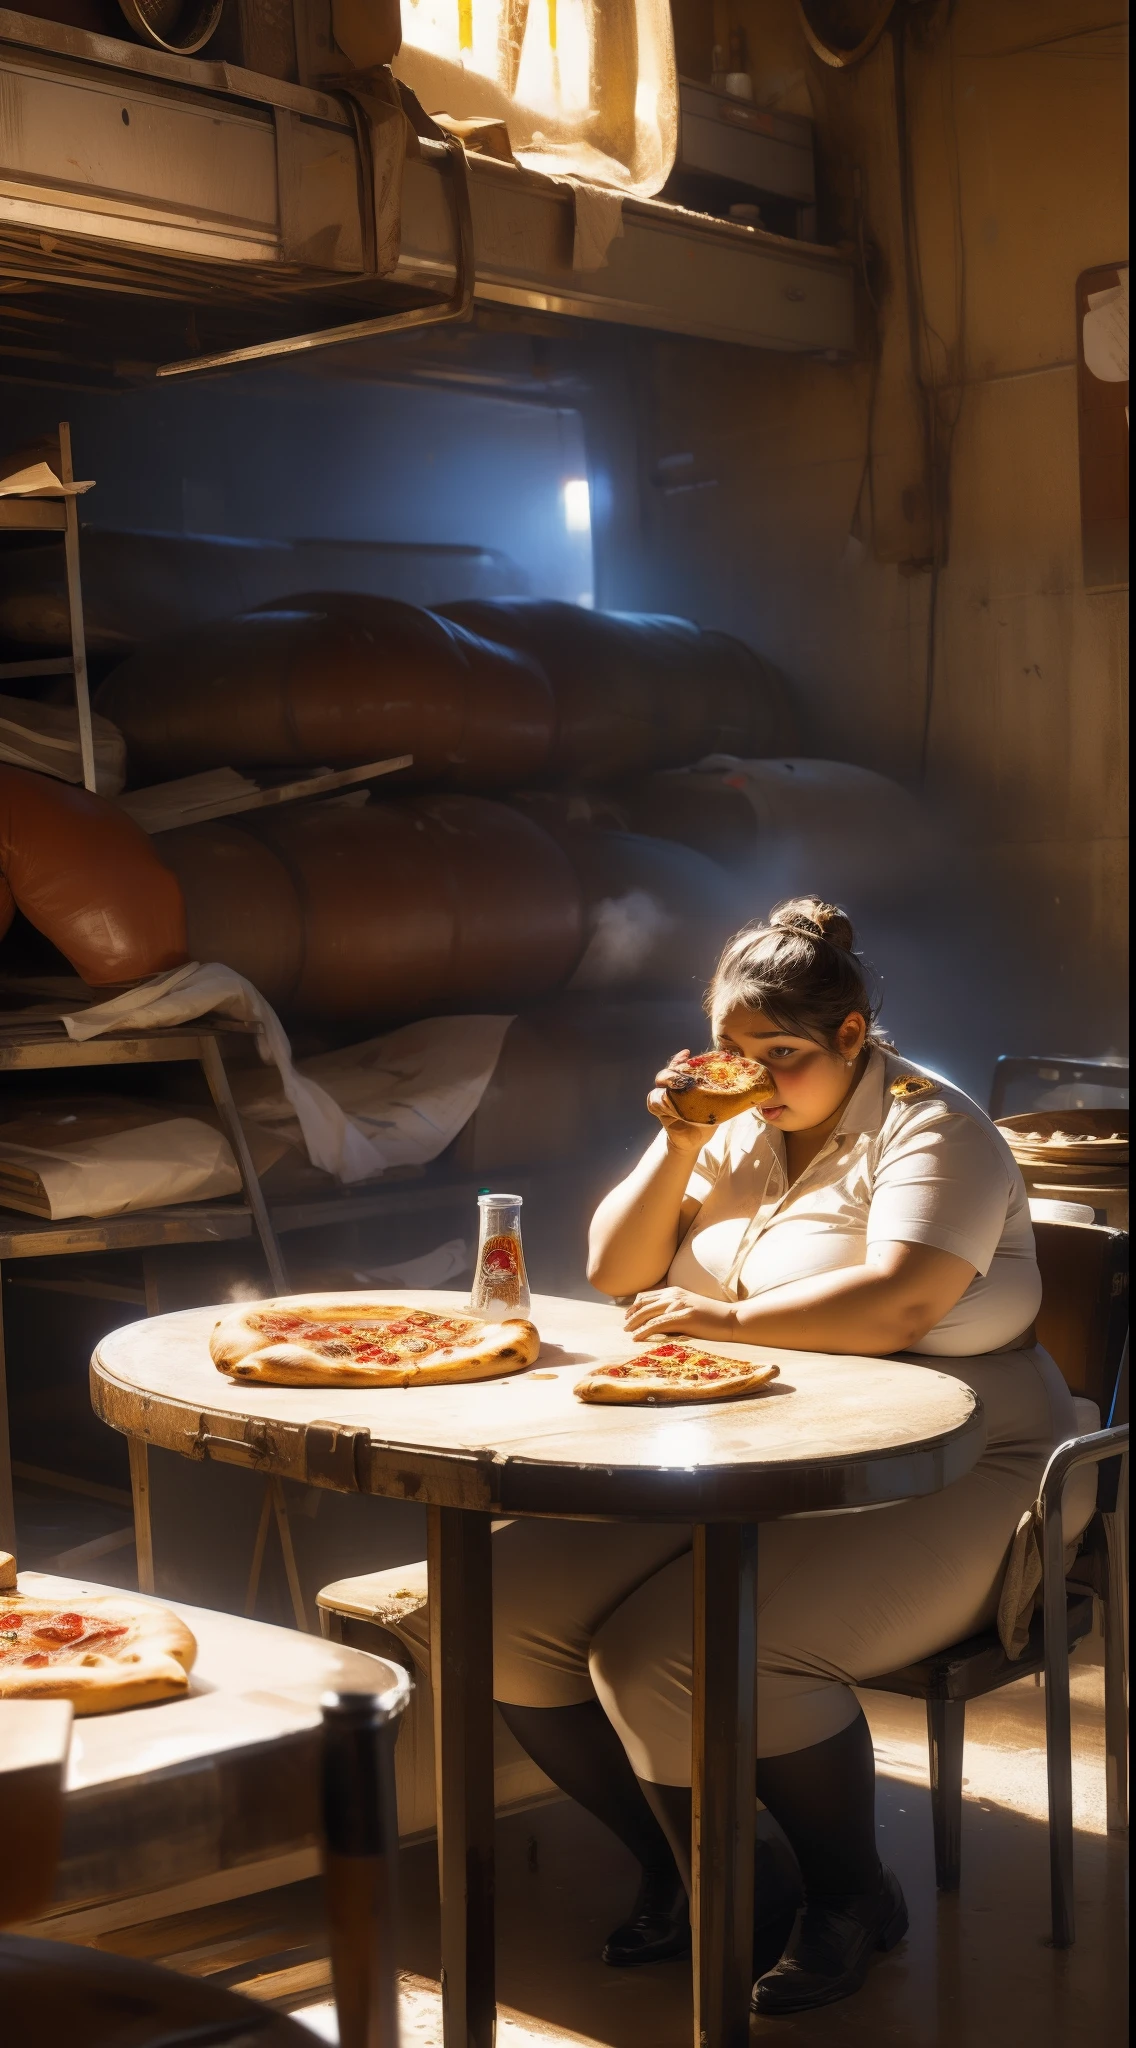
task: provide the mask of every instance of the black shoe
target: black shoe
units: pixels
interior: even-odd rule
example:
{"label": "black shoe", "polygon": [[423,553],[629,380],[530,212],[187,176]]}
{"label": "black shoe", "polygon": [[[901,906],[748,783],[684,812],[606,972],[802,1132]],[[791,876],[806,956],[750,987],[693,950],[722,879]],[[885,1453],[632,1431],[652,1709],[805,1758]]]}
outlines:
{"label": "black shoe", "polygon": [[752,2009],[763,2016],[776,2016],[824,2005],[847,1996],[860,1987],[875,1952],[892,1950],[908,1930],[908,1912],[898,1881],[890,1871],[883,1868],[878,1892],[834,1901],[816,1900],[806,1903],[797,1918],[785,1951],[777,1964],[754,1984]]}
{"label": "black shoe", "polygon": [[602,1952],[602,1960],[611,1967],[632,1967],[673,1959],[690,1958],[691,1940],[687,1895],[678,1871],[672,1866],[669,1871],[644,1872],[631,1914],[608,1938]]}

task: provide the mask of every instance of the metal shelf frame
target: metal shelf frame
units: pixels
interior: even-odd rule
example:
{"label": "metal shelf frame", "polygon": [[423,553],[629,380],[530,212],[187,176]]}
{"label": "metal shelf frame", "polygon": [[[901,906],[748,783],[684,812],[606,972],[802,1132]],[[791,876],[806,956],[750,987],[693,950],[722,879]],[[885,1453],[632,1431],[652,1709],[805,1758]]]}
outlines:
{"label": "metal shelf frame", "polygon": [[[13,116],[0,142],[0,271],[34,284],[255,308],[290,308],[291,340],[232,347],[165,366],[172,375],[400,328],[461,317],[470,302],[831,358],[856,354],[853,255],[692,212],[660,199],[626,198],[619,233],[598,270],[574,268],[575,191],[568,182],[470,152],[461,175],[452,146],[426,137],[406,162],[402,188],[400,261],[390,277],[368,273],[364,165],[355,120],[343,95],[296,86],[220,63],[171,56],[0,9],[0,82],[12,96]],[[467,190],[472,237],[466,250],[454,222]]]}

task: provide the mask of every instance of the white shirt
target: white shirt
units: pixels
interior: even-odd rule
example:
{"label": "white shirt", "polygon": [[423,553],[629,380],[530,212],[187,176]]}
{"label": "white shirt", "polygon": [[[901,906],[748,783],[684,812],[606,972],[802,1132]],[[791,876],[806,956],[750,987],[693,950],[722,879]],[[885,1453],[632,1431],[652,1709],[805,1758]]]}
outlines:
{"label": "white shirt", "polygon": [[[783,1135],[750,1110],[722,1124],[700,1154],[686,1192],[701,1205],[669,1268],[668,1281],[709,1298],[743,1300],[797,1278],[864,1265],[868,1244],[884,1241],[929,1245],[953,1254],[974,1266],[977,1275],[959,1301],[911,1350],[937,1356],[969,1356],[997,1350],[1028,1329],[1040,1305],[1041,1289],[1025,1185],[1006,1141],[988,1117],[960,1090],[891,1053],[872,1048],[867,1067],[834,1133],[791,1187],[787,1183]],[[904,1074],[932,1081],[933,1089],[914,1100],[900,1101],[889,1090]]]}

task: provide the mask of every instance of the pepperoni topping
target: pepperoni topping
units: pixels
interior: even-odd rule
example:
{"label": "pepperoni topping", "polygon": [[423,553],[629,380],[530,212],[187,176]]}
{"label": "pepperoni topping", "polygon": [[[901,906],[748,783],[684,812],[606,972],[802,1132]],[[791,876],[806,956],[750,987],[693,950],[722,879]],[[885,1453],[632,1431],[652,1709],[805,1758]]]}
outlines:
{"label": "pepperoni topping", "polygon": [[78,1613],[69,1612],[56,1617],[54,1621],[36,1624],[34,1632],[40,1639],[61,1644],[72,1644],[85,1634],[91,1625]]}
{"label": "pepperoni topping", "polygon": [[39,1670],[51,1667],[68,1667],[77,1663],[95,1661],[95,1653],[114,1654],[131,1634],[131,1621],[116,1622],[69,1611],[54,1613],[49,1605],[32,1602],[23,1613],[12,1610],[0,1616],[0,1663],[10,1669],[15,1666]]}
{"label": "pepperoni topping", "polygon": [[100,1628],[96,1627],[93,1633],[84,1639],[82,1647],[86,1651],[109,1646],[118,1641],[128,1633],[128,1625],[108,1625]]}
{"label": "pepperoni topping", "polygon": [[597,1369],[597,1376],[615,1379],[655,1379],[676,1381],[689,1380],[710,1383],[745,1375],[748,1369],[743,1363],[720,1358],[677,1344],[660,1344],[635,1359]]}
{"label": "pepperoni topping", "polygon": [[445,1344],[464,1341],[478,1326],[474,1319],[448,1318],[423,1310],[360,1313],[358,1320],[332,1316],[325,1320],[314,1316],[271,1310],[250,1317],[251,1324],[268,1341],[292,1340],[305,1343],[331,1358],[350,1358],[362,1365],[396,1365],[404,1354],[420,1355]]}

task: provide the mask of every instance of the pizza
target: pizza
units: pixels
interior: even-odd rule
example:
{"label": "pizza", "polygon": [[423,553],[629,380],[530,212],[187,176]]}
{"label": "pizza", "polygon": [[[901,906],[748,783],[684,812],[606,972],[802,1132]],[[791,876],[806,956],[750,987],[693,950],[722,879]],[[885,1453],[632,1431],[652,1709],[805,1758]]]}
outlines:
{"label": "pizza", "polygon": [[341,1303],[305,1305],[302,1301],[283,1300],[237,1306],[216,1323],[210,1339],[210,1354],[218,1369],[237,1380],[276,1385],[403,1387],[484,1380],[511,1374],[533,1363],[540,1354],[539,1334],[531,1321],[521,1318],[490,1322],[478,1315],[405,1308],[358,1296]]}
{"label": "pizza", "polygon": [[771,1382],[780,1374],[777,1364],[728,1358],[679,1342],[663,1342],[626,1360],[595,1368],[574,1385],[577,1398],[594,1403],[650,1404],[721,1400],[748,1394]]}
{"label": "pizza", "polygon": [[184,1696],[197,1647],[193,1635],[176,1614],[166,1608],[120,1596],[44,1597],[0,1591],[0,1699],[62,1699],[70,1701],[77,1716],[101,1713]]}
{"label": "pizza", "polygon": [[717,1124],[776,1096],[776,1086],[766,1068],[760,1063],[732,1053],[717,1050],[700,1054],[680,1054],[657,1075],[655,1084],[664,1088],[674,1109],[684,1120],[700,1124]]}

